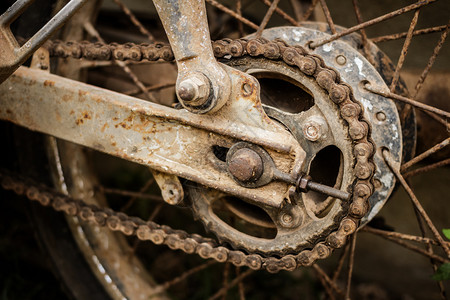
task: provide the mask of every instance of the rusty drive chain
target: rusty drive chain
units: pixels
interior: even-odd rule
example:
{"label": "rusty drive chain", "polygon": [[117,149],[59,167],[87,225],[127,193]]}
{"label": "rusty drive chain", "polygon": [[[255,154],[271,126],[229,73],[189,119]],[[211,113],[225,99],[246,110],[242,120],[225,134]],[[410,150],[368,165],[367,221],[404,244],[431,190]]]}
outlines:
{"label": "rusty drive chain", "polygon": [[[172,249],[178,249],[190,254],[195,253],[206,259],[214,259],[220,262],[229,262],[237,266],[246,266],[255,270],[264,269],[273,273],[283,270],[293,270],[301,266],[311,266],[316,260],[328,257],[334,249],[342,247],[345,243],[348,236],[355,232],[361,219],[368,210],[368,200],[374,189],[372,181],[375,168],[373,161],[375,147],[370,135],[370,125],[364,118],[362,105],[355,100],[351,87],[341,81],[338,72],[326,66],[322,58],[309,52],[300,46],[291,47],[281,40],[271,41],[264,39],[240,40],[223,39],[212,43],[215,57],[240,57],[246,55],[281,61],[297,69],[305,75],[315,79],[318,85],[328,93],[330,98],[336,105],[348,126],[348,135],[352,142],[355,160],[353,164],[355,179],[352,187],[353,191],[351,200],[342,204],[349,213],[341,218],[335,231],[314,242],[315,246],[311,249],[303,250],[296,254],[266,257],[261,255],[227,248],[220,245],[214,240],[180,230],[176,230],[164,225],[160,225],[105,208],[87,204],[81,200],[74,199],[28,180],[9,174],[5,171],[0,171],[0,180],[3,188],[36,201],[45,206],[50,206],[71,216],[75,216],[100,226],[105,226],[114,231],[119,231],[126,235],[134,235],[141,240],[166,245]],[[48,41],[45,45],[51,56],[81,58],[92,60],[122,60],[140,61],[144,60],[155,61],[160,60],[171,61],[175,58],[169,45],[160,43],[138,45],[131,43],[121,44],[113,43],[109,44],[82,42]]]}

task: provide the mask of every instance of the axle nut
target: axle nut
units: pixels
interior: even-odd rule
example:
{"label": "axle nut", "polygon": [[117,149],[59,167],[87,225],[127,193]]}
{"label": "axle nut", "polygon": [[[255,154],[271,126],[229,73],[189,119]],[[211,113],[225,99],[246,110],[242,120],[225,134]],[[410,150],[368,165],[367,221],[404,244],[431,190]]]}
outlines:
{"label": "axle nut", "polygon": [[258,180],[261,176],[263,172],[263,162],[259,154],[252,150],[248,148],[243,148],[236,151],[232,156],[228,163],[228,170],[233,177],[240,181],[245,183],[254,181]]}
{"label": "axle nut", "polygon": [[191,106],[200,106],[206,103],[209,98],[211,86],[207,77],[201,73],[197,72],[193,72],[180,81],[177,88],[177,94],[180,100],[185,104]]}

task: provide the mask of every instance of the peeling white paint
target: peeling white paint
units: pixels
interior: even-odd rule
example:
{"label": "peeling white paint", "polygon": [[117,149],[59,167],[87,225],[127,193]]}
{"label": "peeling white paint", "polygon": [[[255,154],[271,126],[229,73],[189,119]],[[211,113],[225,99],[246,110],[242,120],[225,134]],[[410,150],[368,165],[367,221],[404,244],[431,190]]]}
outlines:
{"label": "peeling white paint", "polygon": [[333,50],[333,46],[330,44],[326,44],[322,47],[323,49],[323,51],[327,52],[331,52],[329,51]]}
{"label": "peeling white paint", "polygon": [[393,174],[389,172],[390,173],[384,173],[380,178],[380,182],[386,187],[391,186],[392,184],[393,178]]}
{"label": "peeling white paint", "polygon": [[357,57],[356,56],[354,60],[355,62],[355,63],[357,66],[359,70],[359,75],[364,77],[364,78],[366,77],[364,73],[362,71],[363,65],[363,61]]}
{"label": "peeling white paint", "polygon": [[372,103],[368,100],[364,98],[361,98],[359,99],[360,101],[363,105],[365,109],[371,111],[373,110],[373,106]]}
{"label": "peeling white paint", "polygon": [[383,201],[380,201],[376,203],[370,211],[369,215],[367,216],[368,220],[371,220],[379,211],[382,207],[384,203]]}
{"label": "peeling white paint", "polygon": [[391,127],[393,132],[393,136],[391,136],[395,139],[398,139],[399,138],[398,129],[395,124],[391,124]]}

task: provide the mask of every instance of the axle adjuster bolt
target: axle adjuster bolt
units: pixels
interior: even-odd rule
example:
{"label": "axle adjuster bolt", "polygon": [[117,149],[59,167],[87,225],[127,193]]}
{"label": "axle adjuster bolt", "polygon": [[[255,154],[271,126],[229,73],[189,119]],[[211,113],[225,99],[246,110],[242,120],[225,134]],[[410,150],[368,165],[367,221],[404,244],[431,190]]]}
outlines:
{"label": "axle adjuster bolt", "polygon": [[305,123],[303,127],[303,132],[306,139],[313,142],[319,140],[324,134],[327,129],[327,126],[325,122],[322,118],[318,117],[310,117]]}
{"label": "axle adjuster bolt", "polygon": [[258,180],[261,176],[263,172],[263,162],[261,158],[258,153],[251,149],[247,148],[243,148],[236,151],[232,156],[228,163],[228,169],[232,176],[238,180],[242,182],[250,182]]}
{"label": "axle adjuster bolt", "polygon": [[280,220],[281,224],[285,227],[290,227],[290,226],[292,223],[294,219],[293,216],[287,213],[284,213],[280,218]]}
{"label": "axle adjuster bolt", "polygon": [[184,79],[182,79],[178,85],[177,94],[180,100],[185,104],[191,106],[200,106],[206,103],[209,98],[211,88],[209,80],[204,74],[198,72],[189,73]]}

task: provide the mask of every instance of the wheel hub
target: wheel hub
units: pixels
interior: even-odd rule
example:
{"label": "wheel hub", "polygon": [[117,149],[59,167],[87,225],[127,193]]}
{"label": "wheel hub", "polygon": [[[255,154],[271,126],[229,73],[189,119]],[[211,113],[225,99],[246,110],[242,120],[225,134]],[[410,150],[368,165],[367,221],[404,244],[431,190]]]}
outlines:
{"label": "wheel hub", "polygon": [[[224,194],[198,187],[190,189],[194,214],[222,241],[249,252],[267,255],[282,255],[316,247],[321,241],[330,240],[329,236],[338,226],[342,227],[342,218],[347,215],[364,215],[362,222],[366,223],[377,213],[392,191],[394,184],[393,176],[379,153],[375,153],[374,160],[376,167],[375,180],[377,188],[373,189],[370,185],[358,185],[355,190],[355,178],[372,183],[372,168],[359,162],[359,158],[374,150],[371,143],[356,143],[362,128],[352,127],[347,118],[358,111],[357,106],[338,106],[333,91],[327,92],[328,78],[292,67],[281,61],[250,54],[242,57],[225,57],[224,63],[254,76],[259,80],[261,87],[261,97],[266,113],[273,119],[284,125],[293,135],[308,154],[299,171],[310,175],[317,181],[338,189],[353,192],[353,199],[374,193],[369,199],[370,210],[310,191],[298,194],[291,192],[282,208],[275,212],[251,205],[243,199],[232,198]],[[337,70],[337,80],[349,89],[364,110],[364,123],[371,127],[376,149],[388,148],[399,165],[402,154],[402,136],[400,120],[396,106],[392,101],[370,93],[364,89],[364,83],[369,82],[388,89],[379,73],[360,53],[345,42],[337,41],[315,49],[314,54],[324,65]],[[282,39],[290,46],[305,46],[311,40],[327,34],[314,29],[284,27],[266,30],[262,35],[269,40]],[[231,176],[252,188],[251,183],[259,179],[260,165],[256,156],[251,158],[252,154],[235,152],[231,160]]]}

